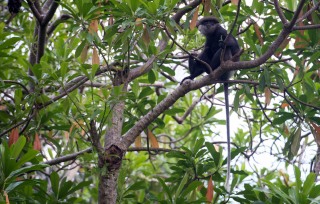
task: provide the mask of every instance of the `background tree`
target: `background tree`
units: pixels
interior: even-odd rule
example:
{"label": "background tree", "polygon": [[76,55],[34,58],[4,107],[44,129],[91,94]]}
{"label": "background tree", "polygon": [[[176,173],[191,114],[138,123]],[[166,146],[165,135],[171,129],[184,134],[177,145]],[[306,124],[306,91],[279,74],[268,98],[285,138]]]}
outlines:
{"label": "background tree", "polygon": [[[149,203],[230,202],[251,203],[255,201],[262,203],[319,203],[320,187],[315,181],[320,169],[320,163],[317,156],[320,148],[319,89],[319,1],[302,1],[271,2],[212,1],[146,0],[112,0],[100,1],[80,0],[70,1],[10,0],[8,4],[9,9],[1,13],[0,34],[1,81],[0,86],[0,203],[26,203]],[[236,37],[243,51],[240,62],[225,61],[216,71],[179,85],[180,80],[187,75],[187,60],[190,54],[197,53],[205,41],[195,28],[196,20],[211,14],[219,18],[223,26]],[[226,192],[223,186],[226,172],[225,137],[221,133],[226,128],[219,128],[226,123],[219,112],[223,106],[222,88],[217,80],[225,71],[236,70],[235,78],[231,82],[232,112],[234,132],[232,136],[232,174],[231,193]],[[273,165],[267,168],[265,164],[266,154]],[[5,9],[6,3],[2,1],[1,8]],[[304,164],[311,164],[310,169]]]}

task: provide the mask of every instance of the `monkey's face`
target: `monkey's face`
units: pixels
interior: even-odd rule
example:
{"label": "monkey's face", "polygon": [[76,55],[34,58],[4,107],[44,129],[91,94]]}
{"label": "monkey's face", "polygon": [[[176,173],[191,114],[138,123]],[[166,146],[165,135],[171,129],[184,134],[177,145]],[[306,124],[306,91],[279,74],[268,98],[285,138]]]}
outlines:
{"label": "monkey's face", "polygon": [[211,35],[215,32],[217,27],[218,27],[219,23],[218,23],[211,21],[206,21],[202,22],[199,22],[201,23],[197,25],[198,29],[202,35],[207,36]]}

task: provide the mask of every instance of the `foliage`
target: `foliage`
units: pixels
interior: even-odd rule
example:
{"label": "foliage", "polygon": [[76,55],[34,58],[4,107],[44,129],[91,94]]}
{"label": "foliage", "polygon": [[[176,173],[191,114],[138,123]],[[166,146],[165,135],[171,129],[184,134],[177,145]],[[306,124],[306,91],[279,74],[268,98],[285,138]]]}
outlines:
{"label": "foliage", "polygon": [[[262,185],[255,188],[247,184],[245,186],[245,190],[238,193],[238,195],[242,195],[245,199],[236,198],[234,199],[242,203],[252,203],[253,201],[256,203],[315,203],[319,203],[320,195],[319,189],[320,185],[316,185],[314,182],[316,176],[314,173],[310,173],[306,178],[304,182],[301,179],[301,172],[298,167],[294,166],[295,182],[290,182],[287,175],[283,175],[284,182],[278,177],[271,178],[270,175],[262,180]],[[274,182],[270,181],[274,179]]]}
{"label": "foliage", "polygon": [[0,188],[1,192],[0,197],[0,202],[5,203],[5,199],[4,195],[9,196],[11,200],[18,202],[28,200],[26,199],[33,194],[28,192],[31,186],[39,186],[43,181],[36,179],[29,179],[24,175],[30,172],[41,170],[49,165],[42,164],[34,164],[28,165],[27,162],[36,162],[36,158],[38,151],[31,149],[25,152],[22,152],[26,144],[26,137],[20,137],[17,142],[9,147],[7,143],[5,142],[0,145]]}
{"label": "foliage", "polygon": [[[98,1],[94,0],[54,1],[22,1],[21,11],[14,15],[5,10],[0,15],[0,203],[98,203],[100,183],[105,174],[117,176],[117,185],[109,188],[117,190],[117,203],[203,203],[207,201],[215,203],[229,202],[250,203],[319,203],[319,184],[314,181],[319,172],[319,160],[316,156],[320,145],[320,128],[319,29],[291,29],[278,46],[274,44],[289,25],[285,25],[274,4],[267,1],[252,0],[252,4],[242,1],[237,14],[237,1],[212,1],[146,0],[118,0]],[[222,95],[223,87],[212,78],[213,74],[199,77],[188,87],[178,83],[188,74],[187,61],[189,53],[198,53],[205,40],[194,27],[195,20],[208,15],[219,17],[223,26],[235,36],[244,51],[241,55],[241,62],[247,62],[263,58],[271,48],[278,48],[261,64],[236,70],[230,90],[232,138],[232,178],[230,195],[225,189],[226,167],[224,101]],[[294,18],[299,5],[295,0],[281,2],[281,12],[288,22]],[[294,26],[320,25],[319,8],[309,15]],[[105,153],[111,145],[121,146],[125,156]],[[114,169],[101,163],[120,158],[121,169]],[[304,2],[299,18],[318,3]],[[42,7],[40,18],[34,10]],[[180,19],[176,16],[180,11],[185,11]],[[43,22],[51,11],[49,22]],[[307,169],[313,161],[312,173]],[[5,8],[5,2],[1,0],[0,7]],[[41,42],[41,31],[45,37]],[[133,132],[140,128],[140,133]]]}

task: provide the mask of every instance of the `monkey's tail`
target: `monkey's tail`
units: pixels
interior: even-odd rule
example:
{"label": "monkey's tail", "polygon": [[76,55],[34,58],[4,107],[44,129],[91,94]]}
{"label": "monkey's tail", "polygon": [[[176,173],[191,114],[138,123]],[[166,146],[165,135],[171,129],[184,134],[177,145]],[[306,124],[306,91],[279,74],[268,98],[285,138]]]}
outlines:
{"label": "monkey's tail", "polygon": [[227,174],[225,184],[225,189],[230,193],[230,171],[231,153],[231,147],[230,142],[231,144],[230,135],[230,122],[229,105],[229,98],[228,89],[229,85],[228,83],[224,83],[224,91],[225,99],[226,117],[227,135]]}

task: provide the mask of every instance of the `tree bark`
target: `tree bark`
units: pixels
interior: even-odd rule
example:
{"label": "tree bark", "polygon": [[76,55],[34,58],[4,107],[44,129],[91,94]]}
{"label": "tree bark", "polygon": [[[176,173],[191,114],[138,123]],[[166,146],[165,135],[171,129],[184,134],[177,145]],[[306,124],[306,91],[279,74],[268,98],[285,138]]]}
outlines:
{"label": "tree bark", "polygon": [[[105,138],[105,142],[104,147],[105,151],[98,152],[98,159],[99,157],[98,165],[100,169],[99,184],[99,204],[115,204],[117,199],[117,183],[120,167],[121,167],[122,159],[125,153],[126,149],[122,149],[114,144],[118,144],[121,138],[121,134],[123,125],[123,115],[125,106],[125,102],[122,100],[118,100],[112,107],[112,122],[106,133]],[[127,84],[124,84],[123,92],[127,92]],[[119,84],[115,84],[116,87]]]}
{"label": "tree bark", "polygon": [[99,166],[100,170],[99,183],[99,204],[115,204],[117,199],[117,183],[119,172],[121,166],[122,160],[124,153],[125,152],[113,144],[105,153],[104,155],[99,155]]}

